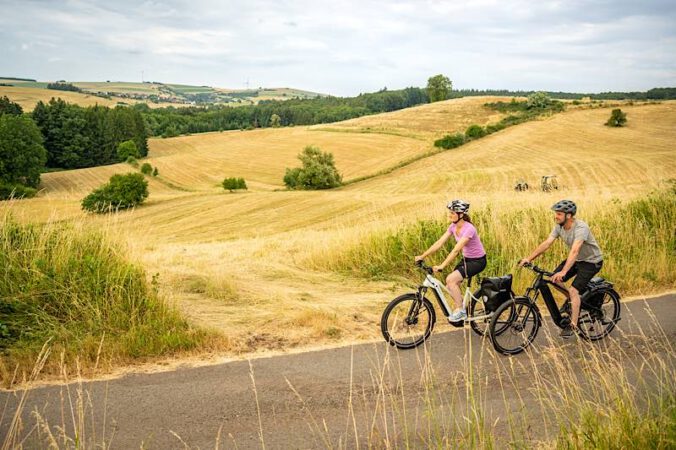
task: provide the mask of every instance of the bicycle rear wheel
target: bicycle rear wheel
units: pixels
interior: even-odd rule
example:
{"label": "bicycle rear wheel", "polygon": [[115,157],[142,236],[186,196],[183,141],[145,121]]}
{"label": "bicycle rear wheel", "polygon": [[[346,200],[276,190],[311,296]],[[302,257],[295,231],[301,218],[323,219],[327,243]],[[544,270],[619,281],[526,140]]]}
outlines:
{"label": "bicycle rear wheel", "polygon": [[430,336],[436,319],[434,309],[430,301],[423,296],[422,300],[414,293],[409,293],[398,297],[391,301],[385,309],[381,319],[381,331],[386,341],[397,348],[404,349],[414,348],[421,344]]}
{"label": "bicycle rear wheel", "polygon": [[615,290],[610,289],[601,293],[603,300],[598,302],[598,307],[581,308],[580,315],[578,322],[578,328],[582,337],[587,340],[594,341],[601,339],[608,335],[614,328],[617,322],[620,318],[620,296]]}
{"label": "bicycle rear wheel", "polygon": [[526,349],[534,340],[541,325],[541,319],[538,308],[527,297],[517,297],[502,304],[495,312],[491,320],[488,331],[495,350],[504,355],[512,355],[520,353]]}

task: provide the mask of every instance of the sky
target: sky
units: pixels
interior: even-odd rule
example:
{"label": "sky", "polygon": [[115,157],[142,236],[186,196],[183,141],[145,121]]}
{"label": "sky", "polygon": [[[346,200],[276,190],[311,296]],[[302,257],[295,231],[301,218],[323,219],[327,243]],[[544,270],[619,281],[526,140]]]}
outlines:
{"label": "sky", "polygon": [[429,77],[440,73],[449,77],[457,88],[567,91],[571,92],[642,91],[655,87],[676,86],[676,0],[550,1],[490,0],[420,1],[380,1],[192,0],[144,1],[116,0],[96,1],[0,0],[0,76],[33,78],[43,81],[153,81],[241,89],[249,87],[291,87],[340,96],[411,86],[425,86]]}

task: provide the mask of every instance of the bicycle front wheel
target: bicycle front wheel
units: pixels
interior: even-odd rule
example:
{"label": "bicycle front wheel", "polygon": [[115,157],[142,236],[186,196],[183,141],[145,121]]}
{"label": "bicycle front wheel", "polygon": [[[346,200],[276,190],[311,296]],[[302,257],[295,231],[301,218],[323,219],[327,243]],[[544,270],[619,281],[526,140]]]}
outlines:
{"label": "bicycle front wheel", "polygon": [[502,304],[495,312],[491,320],[488,331],[495,350],[504,355],[512,355],[520,353],[526,349],[534,340],[541,325],[541,319],[538,308],[527,297],[517,297]]}
{"label": "bicycle front wheel", "polygon": [[386,341],[397,348],[404,349],[414,348],[421,344],[430,336],[436,319],[434,309],[430,301],[424,297],[420,299],[416,293],[409,293],[396,298],[390,302],[384,311],[381,320],[381,331]]}

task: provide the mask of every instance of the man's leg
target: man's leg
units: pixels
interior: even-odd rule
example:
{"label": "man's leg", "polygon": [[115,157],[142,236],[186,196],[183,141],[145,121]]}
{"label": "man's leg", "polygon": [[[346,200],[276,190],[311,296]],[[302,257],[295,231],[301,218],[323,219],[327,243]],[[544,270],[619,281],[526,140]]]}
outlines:
{"label": "man's leg", "polygon": [[572,305],[571,322],[573,326],[577,326],[581,305],[581,293],[586,292],[589,281],[601,270],[602,263],[597,264],[586,262],[576,262],[577,270],[577,274],[569,290]]}
{"label": "man's leg", "polygon": [[462,309],[462,302],[463,298],[462,293],[460,289],[460,285],[463,280],[463,276],[458,270],[454,270],[451,274],[449,274],[446,280],[446,285],[449,291],[457,309]]}
{"label": "man's leg", "polygon": [[576,327],[578,322],[580,310],[581,303],[580,294],[577,288],[572,285],[568,290],[569,296],[571,303],[571,326]]}

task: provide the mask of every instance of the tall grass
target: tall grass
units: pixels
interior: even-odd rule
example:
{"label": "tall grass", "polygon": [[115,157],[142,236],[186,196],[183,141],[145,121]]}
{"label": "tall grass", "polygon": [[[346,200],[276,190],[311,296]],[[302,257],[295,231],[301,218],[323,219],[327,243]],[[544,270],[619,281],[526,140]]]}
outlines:
{"label": "tall grass", "polygon": [[[159,298],[153,282],[149,282],[144,271],[126,258],[124,246],[110,239],[104,232],[88,230],[78,223],[21,224],[6,215],[0,218],[0,371],[0,380],[4,385],[10,382],[10,376],[18,367],[19,373],[29,371],[45,343],[49,343],[52,355],[63,355],[63,363],[72,366],[77,361],[84,369],[151,356],[166,355],[195,348],[206,343],[210,338],[206,332],[191,327],[178,313]],[[58,356],[46,361],[44,373],[57,373]]]}
{"label": "tall grass", "polygon": [[[676,286],[676,191],[669,189],[654,192],[643,198],[624,203],[618,200],[594,209],[587,210],[582,218],[589,224],[604,254],[604,264],[601,274],[614,282],[623,294],[642,293]],[[325,248],[309,257],[306,263],[316,268],[339,271],[367,278],[381,278],[402,277],[417,281],[420,277],[413,264],[414,256],[422,253],[444,233],[449,224],[439,220],[420,220],[399,226],[393,230],[370,232],[360,238]],[[526,256],[550,233],[554,225],[552,213],[539,207],[525,207],[517,209],[500,210],[494,207],[487,207],[473,212],[472,218],[488,254],[488,266],[481,276],[493,276],[513,272],[517,261]],[[544,255],[536,263],[551,269],[567,256],[567,248],[559,241]],[[446,247],[429,259],[433,262],[441,262],[455,243],[451,238]],[[518,277],[516,288],[522,289],[531,281],[529,277]]]}

